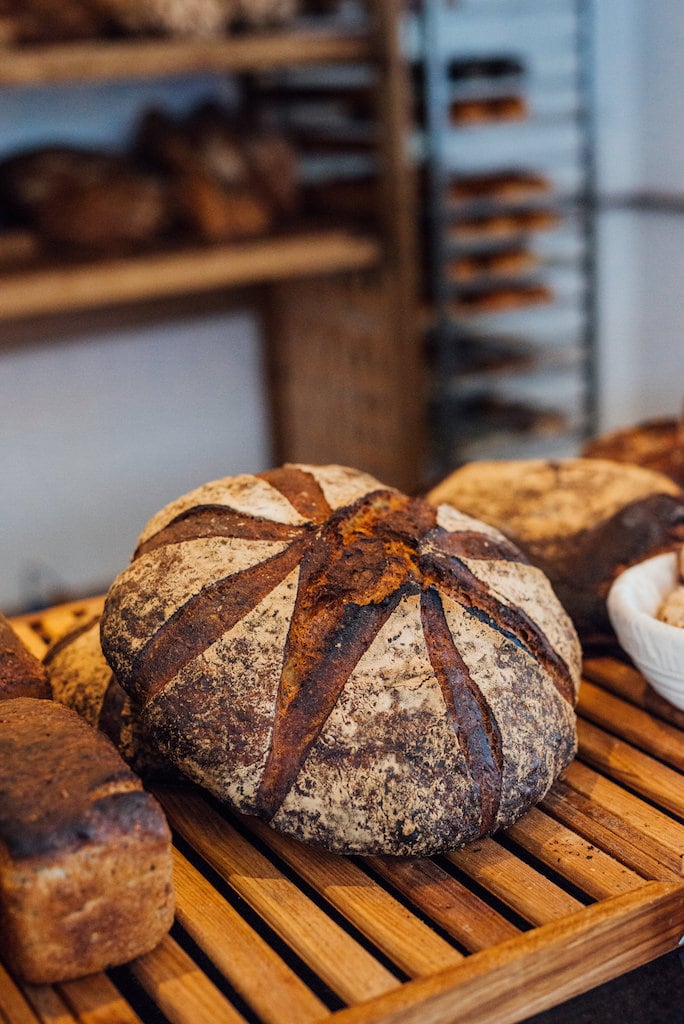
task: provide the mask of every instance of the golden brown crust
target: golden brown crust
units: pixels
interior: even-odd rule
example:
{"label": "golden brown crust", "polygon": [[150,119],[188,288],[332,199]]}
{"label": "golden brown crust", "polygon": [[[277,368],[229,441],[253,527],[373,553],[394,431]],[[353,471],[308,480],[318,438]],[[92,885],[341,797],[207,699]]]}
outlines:
{"label": "golden brown crust", "polygon": [[15,697],[23,696],[50,699],[51,694],[49,680],[44,666],[26,647],[14,631],[6,618],[0,613],[0,700]]}
{"label": "golden brown crust", "polygon": [[73,709],[93,727],[102,731],[111,741],[124,759],[138,775],[147,780],[177,781],[180,775],[158,752],[153,741],[141,720],[137,708],[118,683],[101,651],[99,616],[94,616],[58,639],[46,652],[43,662],[48,672],[54,700]]}
{"label": "golden brown crust", "polygon": [[103,735],[90,728],[75,712],[52,701],[18,698],[0,704],[0,938],[4,958],[17,976],[35,983],[53,982],[81,976],[128,960],[155,947],[170,926],[173,916],[170,834],[163,812]]}
{"label": "golden brown crust", "polygon": [[427,498],[433,503],[452,501],[468,513],[494,525],[524,551],[531,561],[546,573],[582,638],[587,641],[610,639],[612,632],[604,603],[611,582],[622,569],[653,554],[670,549],[684,537],[684,494],[670,478],[643,468],[597,459],[514,460],[472,462],[454,472],[432,490]]}
{"label": "golden brown crust", "polygon": [[641,423],[594,438],[585,445],[582,453],[584,457],[607,459],[635,464],[665,474],[675,481],[680,487],[684,487],[684,420],[663,417]]}
{"label": "golden brown crust", "polygon": [[[345,467],[289,466],[268,473],[216,480],[160,511],[142,532],[135,559],[109,590],[102,622],[102,647],[120,682],[136,699],[161,748],[193,779],[245,812],[258,814],[283,831],[342,852],[424,853],[452,846],[502,825],[543,794],[575,750],[573,707],[579,679],[579,644],[546,579],[500,533],[449,508],[436,509]],[[485,651],[492,653],[484,675]]]}

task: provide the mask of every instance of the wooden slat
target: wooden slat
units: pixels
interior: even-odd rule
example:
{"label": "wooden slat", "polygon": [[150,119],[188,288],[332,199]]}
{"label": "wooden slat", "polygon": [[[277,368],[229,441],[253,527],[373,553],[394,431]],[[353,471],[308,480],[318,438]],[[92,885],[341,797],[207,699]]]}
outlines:
{"label": "wooden slat", "polygon": [[37,1024],[38,1019],[16,983],[0,962],[0,1023],[5,1024]]}
{"label": "wooden slat", "polygon": [[432,973],[462,959],[462,954],[401,904],[349,859],[306,847],[279,834],[258,820],[252,818],[245,825],[268,845],[311,886],[370,940],[409,977]]}
{"label": "wooden slat", "polygon": [[58,985],[57,989],[67,1005],[81,1024],[120,1024],[141,1024],[139,1017],[134,1011],[105,974],[99,973]]}
{"label": "wooden slat", "polygon": [[0,55],[0,85],[37,85],[73,81],[90,81],[155,76],[176,76],[197,72],[242,72],[274,69],[278,67],[367,60],[371,52],[369,40],[365,34],[297,30],[254,34],[210,40],[134,39],[119,41],[98,40],[55,45],[39,45],[3,49]]}
{"label": "wooden slat", "polygon": [[0,281],[0,320],[99,307],[104,305],[154,299],[167,296],[303,277],[316,274],[333,273],[372,266],[379,261],[379,246],[377,240],[338,231],[259,239],[245,244],[221,245],[172,253],[103,261],[87,265],[61,266],[51,269],[4,276]]}
{"label": "wooden slat", "polygon": [[638,750],[619,738],[604,731],[583,719],[578,720],[579,753],[582,759],[655,803],[659,806],[680,816],[684,816],[684,788],[681,774]]}
{"label": "wooden slat", "polygon": [[483,839],[448,854],[448,859],[456,866],[530,923],[538,925],[560,919],[582,908],[583,904],[564,890],[492,839]]}
{"label": "wooden slat", "polygon": [[665,813],[651,806],[610,779],[594,771],[576,759],[564,773],[565,783],[591,800],[597,814],[611,813],[622,823],[627,823],[630,829],[635,830],[638,836],[639,848],[676,873],[684,875],[684,828]]}
{"label": "wooden slat", "polygon": [[505,1024],[512,1024],[564,1001],[648,961],[677,946],[682,920],[681,887],[652,881],[643,889],[597,903],[562,921],[550,923],[493,948],[471,955],[461,964],[430,978],[413,980],[386,997],[335,1013],[331,1024]]}
{"label": "wooden slat", "polygon": [[229,903],[218,895],[208,880],[175,850],[174,874],[177,897],[177,919],[236,989],[267,1024],[284,1021],[292,1024],[317,1020],[325,1014],[325,1006]]}
{"label": "wooden slat", "polygon": [[167,1018],[170,1024],[195,1024],[199,1021],[210,1021],[214,1024],[245,1024],[245,1020],[177,943],[167,935],[156,949],[133,962],[131,968],[132,972]]}
{"label": "wooden slat", "polygon": [[26,997],[41,1024],[75,1024],[76,1019],[57,992],[53,986],[47,985],[36,986],[32,985],[25,985],[23,990]]}
{"label": "wooden slat", "polygon": [[602,899],[641,888],[645,884],[637,874],[538,809],[534,807],[517,822],[506,830],[507,835],[532,855],[595,899]]}
{"label": "wooden slat", "polygon": [[[675,948],[684,931],[684,825],[678,820],[682,773],[670,763],[676,759],[677,722],[660,714],[657,722],[634,697],[636,688],[626,667],[615,662],[615,680],[605,686],[596,678],[585,690],[579,722],[580,753],[537,808],[530,810],[503,836],[482,840],[445,856],[458,874],[445,870],[445,859],[341,858],[305,847],[249,819],[237,819],[235,826],[196,788],[159,791],[183,849],[193,846],[192,864],[176,849],[178,928],[154,951],[128,968],[171,1024],[194,1024],[193,1015],[234,1024],[241,1021],[237,1006],[267,1024],[512,1024]],[[53,987],[18,986],[0,974],[0,1023],[8,1024],[7,992],[19,1008],[19,1024],[130,1024],[137,1019],[133,1008],[104,975]],[[22,617],[21,626],[39,654],[53,637],[94,609],[92,600]],[[519,933],[498,910],[504,904],[533,926]],[[383,965],[386,958],[412,980],[401,981]],[[349,1006],[330,1011],[331,991]],[[465,956],[451,946],[444,933],[469,952]],[[214,965],[213,971],[201,971],[205,955]]]}
{"label": "wooden slat", "polygon": [[504,941],[520,933],[518,929],[434,862],[426,859],[410,860],[406,858],[372,857],[367,860],[377,872],[434,921],[470,951],[479,950]]}
{"label": "wooden slat", "polygon": [[372,993],[380,994],[398,986],[399,980],[384,967],[308,898],[264,856],[260,853],[202,798],[195,793],[166,790],[157,793],[172,825],[207,861],[266,921],[325,983],[345,1001],[358,1002]]}
{"label": "wooden slat", "polygon": [[654,880],[678,881],[678,871],[664,867],[660,858],[645,850],[643,836],[626,821],[609,812],[599,808],[588,798],[578,793],[565,783],[558,782],[541,804],[542,808],[592,845],[598,847],[636,872],[642,877]]}
{"label": "wooden slat", "polygon": [[611,732],[618,732],[621,738],[660,760],[665,761],[674,768],[684,771],[684,745],[681,732],[677,727],[657,719],[648,713],[609,693],[584,679],[581,686],[578,707],[579,714]]}
{"label": "wooden slat", "polygon": [[597,657],[584,660],[583,676],[599,684],[604,688],[674,725],[684,730],[684,711],[677,708],[658,694],[634,667],[611,657]]}

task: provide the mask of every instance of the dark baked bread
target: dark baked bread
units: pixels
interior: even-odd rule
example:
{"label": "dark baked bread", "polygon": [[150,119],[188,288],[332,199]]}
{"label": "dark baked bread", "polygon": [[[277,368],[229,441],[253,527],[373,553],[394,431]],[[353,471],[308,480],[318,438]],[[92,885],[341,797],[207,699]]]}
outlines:
{"label": "dark baked bread", "polygon": [[45,654],[43,663],[49,676],[53,699],[73,709],[93,727],[102,730],[137,774],[148,780],[177,780],[180,774],[157,753],[154,743],[140,720],[138,711],[117,681],[102,653],[100,641],[100,616],[95,616],[73,629],[53,643]]}
{"label": "dark baked bread", "polygon": [[167,226],[167,198],[163,186],[156,178],[137,169],[133,162],[121,155],[72,147],[49,146],[15,154],[0,164],[0,198],[9,215],[19,222],[33,226],[43,238],[52,243],[92,250],[115,251],[132,243],[148,241]]}
{"label": "dark baked bread", "polygon": [[86,724],[76,713],[56,702],[22,698],[0,702],[0,946],[3,958],[15,975],[33,983],[51,983],[84,975],[127,961],[154,948],[172,924],[173,913],[172,869],[170,834],[163,812],[105,737]]}
{"label": "dark baked bread", "polygon": [[22,696],[50,699],[51,693],[47,672],[43,664],[26,647],[4,616],[0,613],[0,700]]}
{"label": "dark baked bread", "polygon": [[584,642],[611,640],[614,635],[604,603],[612,580],[625,568],[649,556],[669,549],[684,537],[684,494],[670,478],[643,468],[599,459],[569,459],[558,461],[536,460],[469,463],[448,476],[429,493],[428,498],[434,504],[451,501],[464,511],[495,526],[524,551],[531,561],[546,573]]}
{"label": "dark baked bread", "polygon": [[585,444],[581,455],[590,458],[601,458],[643,466],[671,477],[679,486],[684,488],[684,419],[676,419],[672,417],[661,417],[598,436]]}
{"label": "dark baked bread", "polygon": [[575,753],[574,704],[579,677],[580,648],[574,631],[545,578],[501,534],[447,506],[437,509],[385,486],[367,475],[345,467],[288,465],[262,474],[231,477],[209,483],[165,507],[144,528],[132,564],[120,574],[108,592],[101,624],[102,649],[121,684],[137,702],[161,749],[192,779],[242,811],[267,819],[274,828],[341,853],[424,854],[455,846],[508,824],[543,795]]}

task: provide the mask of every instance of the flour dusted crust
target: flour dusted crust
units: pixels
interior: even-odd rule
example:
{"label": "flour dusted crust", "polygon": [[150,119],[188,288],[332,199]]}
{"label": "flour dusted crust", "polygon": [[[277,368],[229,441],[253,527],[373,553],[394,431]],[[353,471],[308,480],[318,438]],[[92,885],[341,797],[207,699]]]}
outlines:
{"label": "flour dusted crust", "polygon": [[672,478],[680,487],[684,487],[684,420],[671,417],[662,417],[641,422],[594,438],[585,444],[581,454],[585,457],[607,459],[619,462],[625,462],[649,468]]}
{"label": "flour dusted crust", "polygon": [[99,615],[95,615],[58,639],[48,649],[42,661],[49,679],[53,699],[77,712],[89,725],[102,731],[111,741],[124,759],[138,775],[147,780],[166,781],[176,780],[179,774],[158,754],[155,743],[140,719],[139,711],[119,684],[101,650]]}
{"label": "flour dusted crust", "polygon": [[684,492],[669,477],[646,468],[600,459],[577,458],[557,461],[545,460],[484,461],[469,463],[452,473],[429,493],[428,500],[435,504],[450,501],[468,513],[492,524],[523,550],[532,563],[539,566],[549,578],[583,640],[604,639],[612,635],[605,606],[606,594],[615,576],[629,565],[671,548],[684,537]]}
{"label": "flour dusted crust", "polygon": [[580,643],[545,576],[496,530],[447,505],[437,509],[347,467],[288,465],[267,472],[217,480],[170,504],[144,527],[132,562],[112,584],[101,621],[102,649],[118,680],[135,702],[161,750],[188,776],[242,812],[259,816],[284,833],[338,852],[425,855],[453,847],[510,823],[543,795],[574,755],[576,743],[574,710],[580,671]]}

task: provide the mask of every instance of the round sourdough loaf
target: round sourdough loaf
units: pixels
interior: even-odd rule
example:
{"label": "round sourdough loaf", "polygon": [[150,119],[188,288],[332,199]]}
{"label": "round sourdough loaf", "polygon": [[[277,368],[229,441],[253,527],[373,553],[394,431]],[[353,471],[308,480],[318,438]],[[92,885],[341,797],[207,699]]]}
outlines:
{"label": "round sourdough loaf", "polygon": [[627,567],[650,556],[669,550],[684,538],[684,492],[669,477],[646,468],[599,459],[579,458],[563,460],[513,460],[470,462],[454,472],[432,490],[427,498],[434,504],[451,500],[465,512],[497,527],[547,575],[584,643],[604,642],[615,638],[606,609],[606,595],[615,577]]}
{"label": "round sourdough loaf", "polygon": [[509,824],[543,796],[576,752],[575,707],[581,655],[576,633],[543,574],[497,531],[448,507],[435,508],[346,467],[288,465],[260,474],[231,477],[208,483],[164,508],[145,527],[131,563],[112,584],[101,621],[102,648],[117,677],[136,703],[162,751],[189,777],[238,810],[261,817],[282,832],[338,852],[425,855],[456,846]]}

